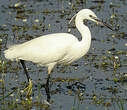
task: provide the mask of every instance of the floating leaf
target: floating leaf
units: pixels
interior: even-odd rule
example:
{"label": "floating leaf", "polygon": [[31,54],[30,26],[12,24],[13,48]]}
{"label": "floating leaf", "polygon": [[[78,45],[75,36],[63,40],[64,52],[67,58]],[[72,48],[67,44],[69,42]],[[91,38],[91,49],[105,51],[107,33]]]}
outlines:
{"label": "floating leaf", "polygon": [[35,19],[35,23],[36,21],[38,24],[39,20],[40,19]]}
{"label": "floating leaf", "polygon": [[21,2],[17,3],[13,6],[15,7],[19,7],[21,4]]}
{"label": "floating leaf", "polygon": [[27,19],[24,19],[21,21],[26,22],[27,22]]}

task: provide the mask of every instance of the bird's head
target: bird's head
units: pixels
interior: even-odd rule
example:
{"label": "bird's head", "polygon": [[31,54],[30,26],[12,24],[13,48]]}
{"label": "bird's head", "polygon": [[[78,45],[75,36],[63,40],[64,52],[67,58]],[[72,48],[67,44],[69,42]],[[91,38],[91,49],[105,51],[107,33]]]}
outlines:
{"label": "bird's head", "polygon": [[112,30],[115,30],[113,29],[112,28],[112,27],[106,23],[99,19],[93,11],[89,9],[84,9],[80,10],[75,16],[74,15],[70,21],[71,22],[76,16],[76,20],[79,21],[83,21],[85,19],[90,20],[98,24],[104,25],[105,26]]}
{"label": "bird's head", "polygon": [[96,15],[92,10],[88,9],[83,9],[79,11],[76,16],[77,16],[77,18],[81,19],[79,20],[84,20],[85,19],[90,20],[97,23],[99,22],[97,21],[98,19]]}

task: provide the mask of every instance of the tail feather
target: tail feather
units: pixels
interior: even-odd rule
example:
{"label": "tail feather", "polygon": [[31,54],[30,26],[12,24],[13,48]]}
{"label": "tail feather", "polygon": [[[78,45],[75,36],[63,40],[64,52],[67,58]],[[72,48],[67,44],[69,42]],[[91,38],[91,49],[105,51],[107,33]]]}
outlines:
{"label": "tail feather", "polygon": [[4,51],[5,58],[12,60],[16,59],[18,56],[18,50],[17,52],[19,45],[15,45],[8,48],[8,49]]}

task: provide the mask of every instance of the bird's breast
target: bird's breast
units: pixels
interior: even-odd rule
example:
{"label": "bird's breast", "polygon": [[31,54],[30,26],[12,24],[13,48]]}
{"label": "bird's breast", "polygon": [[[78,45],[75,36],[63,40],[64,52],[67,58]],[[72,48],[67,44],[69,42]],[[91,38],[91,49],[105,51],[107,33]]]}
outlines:
{"label": "bird's breast", "polygon": [[84,50],[86,49],[79,46],[81,45],[75,44],[74,44],[70,50],[69,48],[69,50],[61,60],[60,59],[58,63],[61,64],[69,64],[79,59],[87,53],[89,51]]}

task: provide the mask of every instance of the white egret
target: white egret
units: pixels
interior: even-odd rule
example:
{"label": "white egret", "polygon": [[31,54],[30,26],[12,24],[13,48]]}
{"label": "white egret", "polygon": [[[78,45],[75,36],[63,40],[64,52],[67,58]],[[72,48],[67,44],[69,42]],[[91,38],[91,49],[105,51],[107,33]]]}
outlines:
{"label": "white egret", "polygon": [[88,51],[90,47],[91,43],[91,33],[89,29],[86,25],[83,24],[83,20],[85,19],[90,20],[94,22],[106,25],[107,27],[111,29],[111,27],[98,19],[94,12],[89,9],[82,9],[82,10],[78,12],[75,16],[75,22],[76,26],[82,37],[82,39],[80,42],[74,35],[67,33],[57,33],[45,35],[31,40],[24,43],[12,46],[8,49],[4,51],[5,57],[8,59],[13,60],[15,59],[20,60],[21,64],[22,64],[26,75],[29,83],[28,88],[25,89],[28,89],[28,95],[31,93],[32,89],[32,82],[24,64],[24,60],[33,62],[41,65],[42,66],[48,67],[48,73],[49,75],[56,64],[69,64],[85,55]]}

